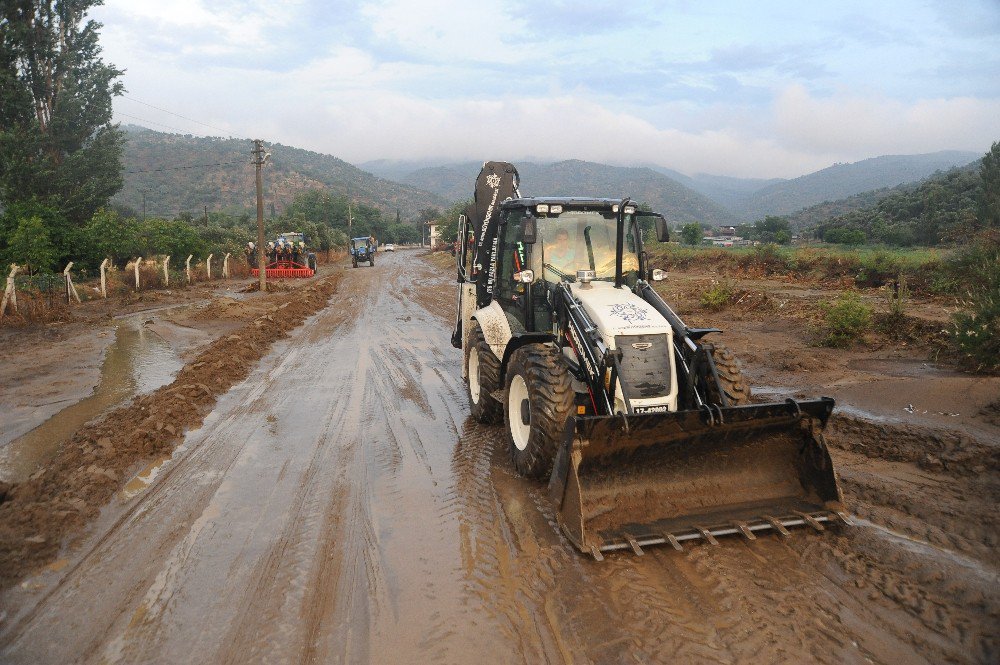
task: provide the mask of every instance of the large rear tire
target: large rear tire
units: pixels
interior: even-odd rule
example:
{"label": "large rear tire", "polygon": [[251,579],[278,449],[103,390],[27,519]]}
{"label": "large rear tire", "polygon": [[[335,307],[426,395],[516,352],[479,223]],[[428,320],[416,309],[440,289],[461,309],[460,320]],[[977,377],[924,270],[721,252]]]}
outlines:
{"label": "large rear tire", "polygon": [[[733,352],[723,345],[717,344],[707,345],[711,354],[717,370],[722,387],[731,405],[736,406],[750,403],[751,387],[742,372],[741,365]],[[708,390],[710,401],[722,404],[717,389],[710,380]]]}
{"label": "large rear tire", "polygon": [[563,355],[554,347],[531,343],[515,351],[511,358],[506,375],[504,407],[504,423],[513,464],[518,473],[533,478],[543,479],[550,474],[556,453],[564,435],[566,419],[573,413],[574,397],[569,370]]}
{"label": "large rear tire", "polygon": [[499,376],[500,362],[486,341],[482,331],[477,322],[472,321],[469,333],[468,347],[466,355],[467,393],[471,413],[475,421],[486,424],[500,424],[503,411],[502,404],[490,395],[499,388]]}

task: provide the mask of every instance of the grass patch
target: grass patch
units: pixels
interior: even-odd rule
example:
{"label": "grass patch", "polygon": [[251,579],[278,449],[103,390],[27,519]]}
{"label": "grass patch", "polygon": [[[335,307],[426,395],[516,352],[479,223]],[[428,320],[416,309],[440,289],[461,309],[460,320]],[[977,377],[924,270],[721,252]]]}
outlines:
{"label": "grass patch", "polygon": [[726,248],[685,246],[653,243],[650,249],[651,259],[657,267],[682,270],[693,267],[713,267],[739,276],[752,277],[784,276],[822,282],[834,281],[866,288],[876,288],[894,282],[902,273],[907,276],[909,288],[916,293],[957,293],[960,282],[953,275],[948,252],[935,249],[871,247],[851,248],[820,246],[805,246],[787,247],[775,245]]}

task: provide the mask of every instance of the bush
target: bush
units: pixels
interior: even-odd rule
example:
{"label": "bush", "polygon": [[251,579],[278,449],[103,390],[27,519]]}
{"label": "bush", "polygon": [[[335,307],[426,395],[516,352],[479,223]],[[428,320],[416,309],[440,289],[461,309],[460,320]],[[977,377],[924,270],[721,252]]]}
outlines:
{"label": "bush", "polygon": [[712,310],[719,310],[728,305],[732,298],[734,291],[733,283],[728,280],[713,281],[711,288],[702,293],[700,300],[701,304],[706,308]]}
{"label": "bush", "polygon": [[866,237],[863,231],[856,229],[852,229],[840,227],[828,229],[823,235],[823,240],[827,243],[831,243],[853,245],[860,245],[865,243]]}
{"label": "bush", "polygon": [[967,286],[966,297],[962,302],[964,309],[953,315],[952,339],[959,353],[973,371],[1000,372],[1000,242],[994,239],[977,243],[962,253],[953,263],[955,271],[969,276],[963,281]]}
{"label": "bush", "polygon": [[848,348],[870,328],[872,320],[872,309],[855,293],[844,293],[833,303],[826,302],[822,306],[825,314],[824,318],[823,337],[820,343],[825,346],[840,348]]}

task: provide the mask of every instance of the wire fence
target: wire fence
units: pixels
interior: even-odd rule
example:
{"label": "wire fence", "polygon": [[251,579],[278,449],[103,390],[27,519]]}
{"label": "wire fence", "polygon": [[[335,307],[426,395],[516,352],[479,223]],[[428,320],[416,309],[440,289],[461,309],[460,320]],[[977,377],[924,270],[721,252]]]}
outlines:
{"label": "wire fence", "polygon": [[205,259],[195,260],[191,257],[189,270],[186,256],[179,260],[172,256],[166,264],[163,257],[156,257],[130,262],[124,266],[105,265],[103,280],[101,270],[70,265],[68,270],[58,273],[36,273],[22,272],[20,267],[7,276],[0,313],[0,325],[12,325],[59,320],[67,317],[72,307],[80,303],[97,299],[114,298],[131,298],[143,292],[168,289],[183,289],[199,283],[229,279],[245,279],[250,275],[250,269],[242,255],[214,256],[210,269]]}

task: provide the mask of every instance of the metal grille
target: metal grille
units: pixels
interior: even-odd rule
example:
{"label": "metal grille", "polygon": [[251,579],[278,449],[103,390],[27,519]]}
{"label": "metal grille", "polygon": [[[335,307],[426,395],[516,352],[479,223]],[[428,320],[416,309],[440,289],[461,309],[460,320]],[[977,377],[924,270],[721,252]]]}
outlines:
{"label": "metal grille", "polygon": [[670,351],[667,334],[621,335],[615,337],[616,347],[622,351],[621,366],[623,382],[627,386],[628,396],[632,399],[647,399],[667,396],[671,392]]}

